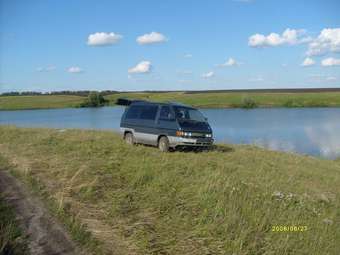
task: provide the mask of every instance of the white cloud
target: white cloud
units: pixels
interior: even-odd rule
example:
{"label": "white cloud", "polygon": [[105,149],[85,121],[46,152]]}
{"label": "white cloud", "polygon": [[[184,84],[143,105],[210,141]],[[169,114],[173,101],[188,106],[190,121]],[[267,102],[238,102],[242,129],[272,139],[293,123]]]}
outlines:
{"label": "white cloud", "polygon": [[38,72],[50,72],[55,70],[56,68],[55,66],[51,65],[50,66],[44,67],[40,67],[35,70]]}
{"label": "white cloud", "polygon": [[325,54],[331,52],[340,52],[340,28],[336,28],[332,29],[330,28],[326,28],[328,29],[323,29],[317,38],[311,41],[308,46],[308,49],[305,55],[312,56]]}
{"label": "white cloud", "polygon": [[333,76],[329,76],[322,74],[313,74],[308,76],[311,81],[316,82],[332,82],[337,81],[337,77]]}
{"label": "white cloud", "polygon": [[271,47],[283,45],[292,45],[296,44],[309,42],[311,39],[310,37],[302,37],[302,36],[305,32],[305,30],[299,29],[301,30],[291,29],[287,28],[281,35],[276,33],[271,33],[268,35],[259,34],[255,34],[249,37],[248,41],[248,45],[252,47]]}
{"label": "white cloud", "polygon": [[336,59],[331,57],[329,58],[324,59],[321,61],[321,65],[325,67],[334,66],[340,65],[340,59]]}
{"label": "white cloud", "polygon": [[123,37],[123,36],[112,32],[108,33],[102,32],[96,32],[98,33],[90,34],[88,37],[88,39],[87,44],[91,46],[105,46],[114,44],[119,42]]}
{"label": "white cloud", "polygon": [[76,66],[68,68],[67,72],[72,73],[81,73],[84,71],[79,67]]}
{"label": "white cloud", "polygon": [[128,68],[128,73],[149,73],[151,71],[152,67],[152,66],[150,61],[142,61],[135,66],[129,69]]}
{"label": "white cloud", "polygon": [[146,44],[150,44],[166,42],[167,40],[167,39],[163,34],[156,32],[150,32],[152,33],[142,35],[142,36],[137,37],[136,42],[142,45]]}
{"label": "white cloud", "polygon": [[336,81],[337,79],[337,78],[333,76],[326,77],[326,80],[329,81]]}
{"label": "white cloud", "polygon": [[205,73],[202,74],[202,78],[208,79],[214,76],[214,72],[212,71]]}
{"label": "white cloud", "polygon": [[184,58],[192,58],[192,54],[188,54],[190,53],[186,54],[185,53]]}
{"label": "white cloud", "polygon": [[223,67],[230,66],[237,66],[241,64],[235,60],[236,59],[230,58],[224,63],[217,66]]}
{"label": "white cloud", "polygon": [[305,58],[302,64],[301,65],[301,66],[306,67],[313,66],[315,63],[316,62],[312,59],[308,57],[306,58]]}
{"label": "white cloud", "polygon": [[251,78],[247,81],[252,82],[260,82],[264,81],[264,78],[262,76],[258,76],[254,78]]}

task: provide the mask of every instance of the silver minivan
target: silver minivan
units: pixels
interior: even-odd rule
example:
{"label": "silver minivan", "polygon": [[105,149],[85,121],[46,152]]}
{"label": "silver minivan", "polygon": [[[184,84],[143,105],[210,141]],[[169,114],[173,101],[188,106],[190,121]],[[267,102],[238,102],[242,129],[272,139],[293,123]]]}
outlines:
{"label": "silver minivan", "polygon": [[159,103],[137,100],[118,99],[117,104],[126,106],[125,111],[121,118],[120,129],[124,139],[127,143],[132,144],[138,143],[156,146],[162,151],[166,152],[170,149],[175,149],[179,147],[198,147],[203,148],[210,147],[213,143],[213,137],[212,130],[207,120],[200,111],[192,107],[177,103]]}

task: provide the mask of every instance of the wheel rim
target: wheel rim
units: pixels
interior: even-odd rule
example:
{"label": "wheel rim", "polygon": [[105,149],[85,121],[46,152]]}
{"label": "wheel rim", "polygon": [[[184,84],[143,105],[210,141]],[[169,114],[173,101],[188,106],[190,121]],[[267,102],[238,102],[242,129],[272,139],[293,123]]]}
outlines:
{"label": "wheel rim", "polygon": [[160,150],[166,152],[164,151],[168,151],[168,148],[166,138],[165,140],[164,138],[160,140],[159,143],[159,148]]}
{"label": "wheel rim", "polygon": [[160,148],[163,152],[165,149],[165,144],[163,140],[161,140],[160,144]]}
{"label": "wheel rim", "polygon": [[133,140],[131,134],[128,134],[126,138],[126,142],[129,144],[132,144],[133,142]]}

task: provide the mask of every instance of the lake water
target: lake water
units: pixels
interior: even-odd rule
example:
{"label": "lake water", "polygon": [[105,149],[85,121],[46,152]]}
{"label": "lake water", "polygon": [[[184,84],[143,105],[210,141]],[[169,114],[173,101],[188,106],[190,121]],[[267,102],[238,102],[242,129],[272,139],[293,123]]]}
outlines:
{"label": "lake water", "polygon": [[[200,109],[208,119],[212,127],[216,141],[222,143],[253,144],[275,150],[289,151],[323,157],[332,159],[340,156],[340,108],[276,108],[272,109],[255,109],[251,110],[235,109]],[[41,127],[64,128],[105,129],[119,130],[120,118],[124,108],[120,107],[103,107],[101,108],[74,108],[42,110],[0,111],[0,124],[13,124],[22,127]]]}

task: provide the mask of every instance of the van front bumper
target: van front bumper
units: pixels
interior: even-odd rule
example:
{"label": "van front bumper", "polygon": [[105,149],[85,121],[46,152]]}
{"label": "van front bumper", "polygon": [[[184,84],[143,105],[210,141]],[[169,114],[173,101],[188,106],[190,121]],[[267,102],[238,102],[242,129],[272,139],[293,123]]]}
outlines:
{"label": "van front bumper", "polygon": [[213,144],[214,140],[213,138],[189,138],[179,137],[171,136],[173,137],[169,137],[169,139],[170,147],[183,146],[210,146]]}

